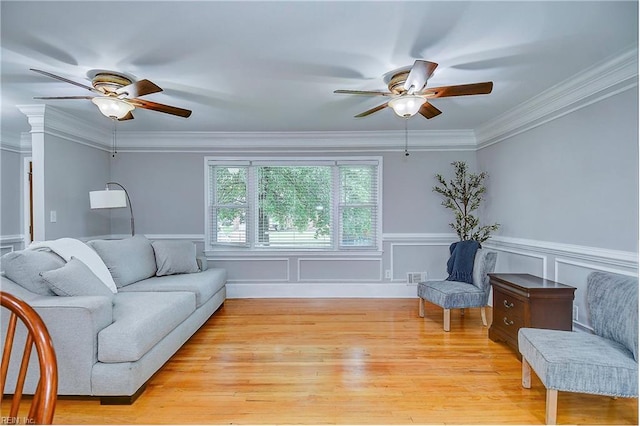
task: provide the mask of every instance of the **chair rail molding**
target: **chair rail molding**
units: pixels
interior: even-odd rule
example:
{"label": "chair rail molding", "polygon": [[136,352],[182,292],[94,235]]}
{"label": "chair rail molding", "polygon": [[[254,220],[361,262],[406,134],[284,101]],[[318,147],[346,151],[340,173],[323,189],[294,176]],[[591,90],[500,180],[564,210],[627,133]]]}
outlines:
{"label": "chair rail molding", "polygon": [[589,262],[595,262],[616,267],[620,267],[635,270],[637,275],[638,265],[638,253],[587,246],[519,238],[499,236],[495,236],[485,242],[485,246],[499,250],[503,248],[508,249],[518,249],[527,252],[536,252],[559,257],[568,257],[574,259],[578,259]]}
{"label": "chair rail molding", "polygon": [[448,245],[458,240],[457,234],[453,233],[383,233],[382,237],[383,241],[402,242],[418,242],[431,245]]}

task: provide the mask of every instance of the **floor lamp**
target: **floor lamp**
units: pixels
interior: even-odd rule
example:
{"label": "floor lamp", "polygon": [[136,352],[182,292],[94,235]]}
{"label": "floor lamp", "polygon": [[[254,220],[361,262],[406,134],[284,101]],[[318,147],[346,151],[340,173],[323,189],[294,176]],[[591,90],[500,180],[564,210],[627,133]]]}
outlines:
{"label": "floor lamp", "polygon": [[[106,182],[105,190],[97,191],[90,191],[90,209],[115,208],[123,208],[129,205],[131,220],[130,219],[131,227],[131,235],[134,236],[135,232],[134,223],[134,219],[131,202],[127,191],[122,185],[116,182]],[[109,185],[116,185],[123,190],[109,190]]]}

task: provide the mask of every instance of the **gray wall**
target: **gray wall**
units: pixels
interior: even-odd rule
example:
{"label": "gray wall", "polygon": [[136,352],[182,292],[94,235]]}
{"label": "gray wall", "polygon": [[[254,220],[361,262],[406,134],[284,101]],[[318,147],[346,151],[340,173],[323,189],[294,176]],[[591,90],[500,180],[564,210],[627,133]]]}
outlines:
{"label": "gray wall", "polygon": [[478,164],[490,174],[489,189],[483,214],[486,220],[500,222],[502,226],[496,237],[488,241],[486,245],[498,251],[497,271],[528,273],[576,287],[574,303],[574,327],[590,329],[587,302],[587,277],[593,270],[638,276],[638,194],[638,95],[636,87],[580,109],[525,132],[478,151]]}
{"label": "gray wall", "polygon": [[490,177],[484,218],[503,224],[498,235],[637,252],[638,248],[638,101],[637,90],[628,90],[511,138],[478,151],[479,166],[488,172]]}
{"label": "gray wall", "polygon": [[[84,238],[94,236],[102,236],[111,234],[109,211],[91,210],[89,204],[89,191],[103,189],[110,176],[110,154],[105,151],[57,136],[45,134],[45,228],[45,236],[47,240],[67,237]],[[57,221],[52,223],[49,218],[52,210],[57,212]]]}
{"label": "gray wall", "polygon": [[[471,168],[475,168],[475,151],[414,151],[408,158],[401,152],[358,152],[347,154],[343,152],[254,154],[245,151],[223,156],[255,158],[263,156],[317,157],[340,156],[383,156],[383,235],[382,250],[376,254],[330,253],[251,253],[215,251],[210,258],[211,264],[224,267],[228,270],[231,296],[293,296],[325,294],[328,287],[335,296],[375,295],[378,288],[384,295],[392,284],[391,294],[407,296],[415,294],[415,288],[405,286],[407,271],[431,271],[430,276],[442,276],[448,255],[447,248],[452,238],[448,224],[453,216],[442,207],[440,197],[431,190],[436,172],[451,176],[451,162],[458,160],[467,161]],[[204,190],[205,157],[216,156],[209,153],[120,152],[112,163],[112,178],[126,187],[132,199],[136,221],[136,232],[154,238],[174,238],[195,240],[202,251],[204,234]],[[113,212],[112,233],[125,236],[129,231],[128,212],[122,210]],[[403,241],[433,235],[446,235],[426,244]],[[361,286],[363,282],[380,284],[372,292]],[[340,283],[340,286],[327,287],[327,283]]]}
{"label": "gray wall", "polygon": [[1,198],[0,207],[0,255],[12,250],[22,248],[21,240],[20,236],[24,233],[22,214],[22,168],[23,158],[21,154],[8,150],[0,149],[0,194]]}
{"label": "gray wall", "polygon": [[[302,297],[306,296],[415,297],[415,286],[406,285],[406,272],[427,272],[429,278],[444,278],[449,244],[456,239],[448,225],[453,216],[440,205],[442,199],[432,192],[436,172],[451,178],[451,161],[466,160],[473,171],[488,171],[487,192],[481,215],[484,223],[500,222],[503,226],[485,246],[499,251],[497,272],[528,272],[576,286],[577,322],[588,326],[584,299],[586,275],[595,269],[637,275],[638,223],[638,98],[636,88],[604,99],[493,145],[474,150],[414,150],[408,158],[400,151],[352,152],[354,156],[374,155],[383,157],[383,221],[382,252],[336,253],[233,252],[213,251],[210,264],[228,268],[230,297]],[[204,237],[204,158],[215,154],[215,141],[201,146],[199,152],[121,151],[113,160],[108,152],[83,143],[82,137],[65,138],[45,131],[45,198],[46,238],[124,236],[130,232],[128,210],[90,211],[87,192],[102,188],[107,180],[117,181],[127,187],[133,203],[137,232],[153,238],[196,240],[202,252]],[[4,174],[13,175],[21,166],[9,157],[2,165],[3,188],[2,203],[12,201],[4,192]],[[345,152],[293,151],[287,148],[288,156],[346,156]],[[259,154],[240,150],[223,156],[281,156],[276,148],[270,155],[264,148]],[[57,210],[58,222],[49,223],[50,210]],[[347,146],[348,141],[335,140],[335,146]],[[11,219],[13,226],[20,223],[20,215]],[[189,134],[184,134],[185,144],[189,146]]]}
{"label": "gray wall", "polygon": [[[112,178],[126,187],[132,199],[136,221],[136,231],[145,234],[204,234],[204,158],[209,154],[183,153],[124,153],[118,154],[112,162]],[[449,163],[459,160],[467,161],[471,168],[475,168],[475,153],[471,151],[444,151],[422,152],[417,151],[406,157],[402,152],[372,152],[352,154],[357,156],[374,155],[383,157],[383,233],[418,233],[429,232],[442,233],[451,232],[448,224],[453,216],[440,205],[441,198],[430,190],[435,183],[434,175],[439,172],[449,177],[452,168]],[[129,213],[125,211],[114,211],[112,232],[125,235],[129,229]],[[344,153],[324,152],[317,157],[345,156]],[[248,153],[231,156],[257,159],[261,156]],[[299,153],[303,157],[313,157],[310,153]],[[294,157],[290,152],[287,156]]]}
{"label": "gray wall", "polygon": [[454,220],[452,212],[441,206],[442,198],[431,190],[436,185],[435,174],[442,174],[447,180],[453,176],[451,163],[455,161],[465,161],[469,166],[470,170],[475,170],[476,164],[476,156],[474,151],[435,151],[431,152],[414,152],[407,158],[401,153],[393,153],[384,155],[383,210],[384,217],[383,232],[388,233],[444,233],[453,232],[448,224]]}
{"label": "gray wall", "polygon": [[[131,200],[135,219],[136,233],[145,234],[204,234],[204,155],[189,153],[125,153],[118,153],[112,161],[112,179],[126,188]],[[129,212],[125,209],[117,209],[112,212],[112,234],[126,234],[130,232]]]}

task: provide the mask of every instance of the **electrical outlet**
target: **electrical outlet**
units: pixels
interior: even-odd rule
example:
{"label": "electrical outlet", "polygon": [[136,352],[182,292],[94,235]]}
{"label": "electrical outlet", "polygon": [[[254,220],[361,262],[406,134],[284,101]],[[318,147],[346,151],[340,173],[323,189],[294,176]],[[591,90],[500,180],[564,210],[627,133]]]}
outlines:
{"label": "electrical outlet", "polygon": [[391,270],[385,270],[385,278],[387,279],[391,279]]}
{"label": "electrical outlet", "polygon": [[57,212],[55,210],[51,210],[50,213],[50,222],[53,223],[57,222]]}
{"label": "electrical outlet", "polygon": [[573,320],[576,321],[578,320],[578,314],[579,310],[578,309],[578,305],[573,305]]}

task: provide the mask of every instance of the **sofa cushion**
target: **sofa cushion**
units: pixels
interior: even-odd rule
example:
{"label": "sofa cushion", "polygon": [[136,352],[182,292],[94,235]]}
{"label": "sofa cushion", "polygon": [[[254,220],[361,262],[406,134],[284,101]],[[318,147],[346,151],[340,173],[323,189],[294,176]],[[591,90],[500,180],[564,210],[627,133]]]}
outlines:
{"label": "sofa cushion", "polygon": [[157,268],[156,276],[199,272],[199,268],[196,259],[196,247],[192,242],[186,241],[155,241],[151,243],[154,251]]}
{"label": "sofa cushion", "polygon": [[47,251],[22,250],[11,252],[6,254],[0,259],[2,268],[7,278],[8,278],[31,292],[42,295],[55,295],[40,275],[40,272],[48,271],[60,268],[65,265],[65,260],[53,252]]}
{"label": "sofa cushion", "polygon": [[98,360],[105,363],[134,362],[138,360],[195,311],[195,294],[188,292],[173,292],[169,293],[161,292],[118,292],[114,298],[113,317],[114,323],[100,331],[98,335]]}
{"label": "sofa cushion", "polygon": [[72,257],[63,267],[48,271],[42,272],[39,274],[55,294],[59,296],[105,296],[112,300],[115,294],[81,261]]}
{"label": "sofa cushion", "polygon": [[222,268],[212,268],[198,273],[188,274],[171,275],[159,277],[154,277],[137,282],[121,289],[121,292],[163,292],[186,291],[194,293],[196,297],[196,306],[199,307],[205,303],[226,284],[226,270]]}
{"label": "sofa cushion", "polygon": [[88,243],[100,256],[109,270],[118,288],[120,288],[143,279],[148,278],[155,275],[156,271],[155,255],[150,241],[146,237],[139,235],[119,240],[93,240]]}
{"label": "sofa cushion", "polygon": [[529,363],[546,388],[573,392],[626,397],[638,397],[638,363],[634,361],[631,352],[621,344],[597,335],[587,333],[528,328],[521,328],[518,333],[518,349]]}

